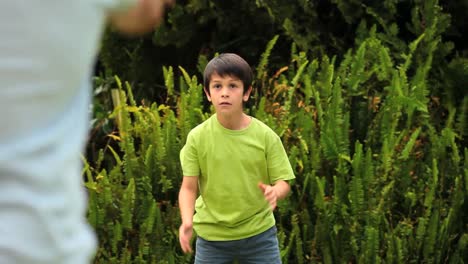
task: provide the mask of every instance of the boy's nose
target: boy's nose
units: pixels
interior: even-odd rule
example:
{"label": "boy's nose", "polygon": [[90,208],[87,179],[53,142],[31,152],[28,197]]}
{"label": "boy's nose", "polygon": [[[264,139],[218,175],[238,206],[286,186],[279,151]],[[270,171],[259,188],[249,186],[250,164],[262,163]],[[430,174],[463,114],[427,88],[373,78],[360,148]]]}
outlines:
{"label": "boy's nose", "polygon": [[222,89],[221,96],[224,97],[228,97],[229,95],[228,96],[229,89],[224,89],[226,88]]}

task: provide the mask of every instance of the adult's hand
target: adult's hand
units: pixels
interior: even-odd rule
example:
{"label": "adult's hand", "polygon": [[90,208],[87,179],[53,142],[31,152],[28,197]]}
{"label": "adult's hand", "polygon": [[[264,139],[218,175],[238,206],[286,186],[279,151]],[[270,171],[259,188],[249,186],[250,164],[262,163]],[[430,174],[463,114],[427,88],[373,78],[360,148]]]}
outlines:
{"label": "adult's hand", "polygon": [[162,22],[167,7],[171,7],[175,4],[175,0],[137,0],[136,4],[128,10],[115,12],[111,13],[109,17],[111,25],[121,32],[128,35],[137,35],[146,33],[152,30]]}

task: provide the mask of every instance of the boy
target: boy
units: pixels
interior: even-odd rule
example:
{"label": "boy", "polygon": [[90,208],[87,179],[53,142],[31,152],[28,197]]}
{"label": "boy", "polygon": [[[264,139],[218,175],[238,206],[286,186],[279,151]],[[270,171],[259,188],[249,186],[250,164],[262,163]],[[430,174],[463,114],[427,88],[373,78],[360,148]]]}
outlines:
{"label": "boy", "polygon": [[[195,264],[203,264],[232,263],[235,259],[241,263],[281,263],[273,211],[278,200],[286,197],[290,190],[287,180],[294,179],[294,174],[280,139],[268,126],[243,112],[243,103],[247,101],[252,90],[252,72],[248,63],[236,54],[220,54],[206,65],[204,76],[204,91],[208,99],[214,106],[216,113],[189,133],[186,143],[180,154],[181,162],[184,176],[179,195],[179,203],[182,221],[179,238],[182,249],[185,253],[192,251],[190,241],[194,228],[197,234]],[[199,186],[200,196],[196,200]]]}

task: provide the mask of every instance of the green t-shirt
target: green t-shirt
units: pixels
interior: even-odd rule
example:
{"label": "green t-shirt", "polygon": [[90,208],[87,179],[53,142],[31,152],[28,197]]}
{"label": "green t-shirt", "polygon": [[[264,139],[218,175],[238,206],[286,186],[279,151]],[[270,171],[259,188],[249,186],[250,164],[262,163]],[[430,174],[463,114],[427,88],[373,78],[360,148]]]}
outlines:
{"label": "green t-shirt", "polygon": [[198,176],[200,195],[195,204],[194,228],[198,235],[205,239],[215,241],[237,240],[253,236],[267,230],[275,224],[274,216],[257,183],[273,184],[279,180],[289,180],[295,178],[294,174],[279,136],[265,124],[253,117],[247,128],[240,130],[233,130],[227,129],[220,124],[215,114],[207,120],[193,129],[188,135],[187,141],[180,154],[181,163],[184,176]]}

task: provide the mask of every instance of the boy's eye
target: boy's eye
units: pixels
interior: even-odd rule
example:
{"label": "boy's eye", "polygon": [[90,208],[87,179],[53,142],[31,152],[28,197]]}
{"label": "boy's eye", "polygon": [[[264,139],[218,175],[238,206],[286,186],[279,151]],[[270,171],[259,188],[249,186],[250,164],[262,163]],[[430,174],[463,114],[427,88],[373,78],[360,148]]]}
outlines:
{"label": "boy's eye", "polygon": [[235,84],[230,84],[229,87],[231,88],[235,88],[238,86]]}
{"label": "boy's eye", "polygon": [[215,89],[218,89],[222,86],[218,84],[214,84],[216,85],[213,85],[214,90]]}

